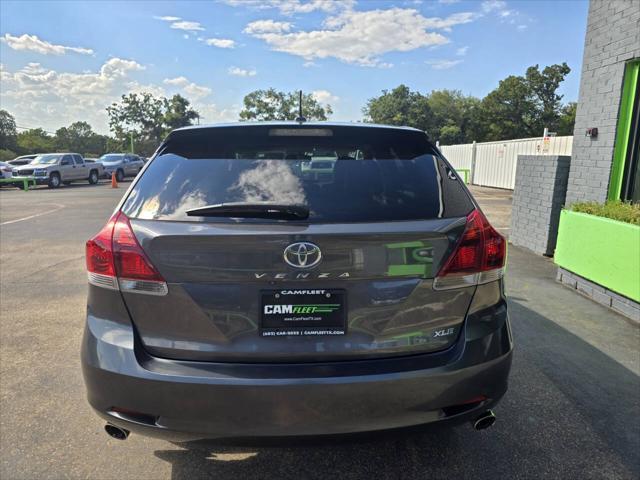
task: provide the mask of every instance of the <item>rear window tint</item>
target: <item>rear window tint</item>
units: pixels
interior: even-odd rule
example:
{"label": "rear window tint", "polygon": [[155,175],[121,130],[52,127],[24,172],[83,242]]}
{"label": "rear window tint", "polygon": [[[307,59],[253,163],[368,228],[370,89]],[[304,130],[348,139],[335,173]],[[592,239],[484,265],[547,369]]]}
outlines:
{"label": "rear window tint", "polygon": [[[124,213],[133,218],[184,221],[233,222],[250,222],[271,223],[279,220],[210,218],[187,216],[186,211],[203,206],[234,202],[306,205],[310,211],[309,217],[304,223],[369,222],[415,220],[464,215],[473,208],[464,190],[453,190],[444,183],[460,182],[446,171],[446,167],[422,132],[366,127],[316,127],[315,131],[291,134],[290,127],[274,135],[274,126],[245,126],[189,130],[173,133],[132,190],[123,207]],[[446,208],[446,196],[453,191],[459,198],[451,203],[455,208]]]}

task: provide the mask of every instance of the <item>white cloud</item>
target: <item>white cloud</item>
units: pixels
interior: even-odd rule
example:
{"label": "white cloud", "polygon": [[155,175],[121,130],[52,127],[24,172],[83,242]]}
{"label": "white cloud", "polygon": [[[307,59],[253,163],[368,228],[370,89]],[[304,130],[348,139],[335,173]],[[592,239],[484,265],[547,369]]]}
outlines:
{"label": "white cloud", "polygon": [[521,24],[516,27],[517,29],[517,30],[521,31],[525,31],[528,27],[528,26],[524,24]]}
{"label": "white cloud", "polygon": [[128,60],[117,58],[111,58],[101,67],[100,74],[108,78],[124,77],[131,71],[137,71],[147,68],[132,60]]}
{"label": "white cloud", "polygon": [[326,90],[316,90],[312,92],[313,98],[320,103],[327,104],[335,103],[339,101],[339,97]]}
{"label": "white cloud", "polygon": [[2,81],[0,100],[2,107],[10,111],[16,118],[18,124],[30,126],[40,126],[47,130],[52,131],[78,120],[88,121],[98,133],[108,133],[108,120],[105,108],[112,103],[119,101],[122,94],[148,92],[156,96],[168,96],[177,90],[185,95],[192,103],[193,108],[201,114],[201,120],[209,123],[236,120],[241,107],[221,108],[210,101],[211,88],[195,84],[184,77],[168,78],[163,81],[169,92],[161,85],[140,83],[133,76],[145,67],[132,60],[112,58],[103,64],[97,72],[74,73],[60,72],[46,68],[38,63],[31,63],[16,71],[8,71],[5,66],[0,65],[0,77]]}
{"label": "white cloud", "polygon": [[95,52],[91,49],[78,47],[72,47],[53,44],[39,38],[35,35],[24,34],[20,36],[14,36],[6,32],[5,35],[0,37],[0,41],[7,44],[12,49],[20,51],[33,51],[45,55],[49,54],[58,55],[62,55],[69,52],[92,55]]}
{"label": "white cloud", "polygon": [[175,78],[169,79],[164,79],[162,83],[175,86],[184,86],[188,84],[189,82],[187,78],[183,76],[180,76]]}
{"label": "white cloud", "polygon": [[207,45],[214,46],[220,48],[228,48],[230,49],[235,48],[236,44],[234,40],[229,39],[217,38],[210,38],[204,40]]}
{"label": "white cloud", "polygon": [[416,9],[391,8],[384,10],[354,11],[349,10],[328,18],[324,21],[324,28],[320,30],[289,32],[265,32],[251,33],[254,37],[262,39],[274,50],[299,56],[309,61],[331,57],[337,58],[343,62],[365,66],[391,66],[382,63],[380,58],[383,54],[396,51],[405,52],[420,48],[448,43],[448,39],[441,34],[431,31],[439,29],[447,31],[456,25],[468,23],[475,19],[476,15],[469,12],[457,13],[443,19],[436,17],[430,18],[422,16]]}
{"label": "white cloud", "polygon": [[178,21],[171,23],[170,28],[180,30],[191,32],[201,31],[205,30],[199,22],[190,21],[186,21],[182,20],[183,21]]}
{"label": "white cloud", "polygon": [[443,59],[441,60],[430,60],[425,62],[436,70],[443,70],[452,68],[459,64],[463,62],[460,59],[456,60],[449,60]]}
{"label": "white cloud", "polygon": [[245,33],[250,34],[273,33],[281,33],[290,31],[292,24],[289,22],[280,22],[270,19],[266,20],[259,20],[249,23],[243,31]]}
{"label": "white cloud", "polygon": [[180,17],[170,16],[155,16],[152,18],[159,20],[171,22],[178,21],[182,19]]}
{"label": "white cloud", "polygon": [[258,73],[255,69],[244,69],[237,67],[233,66],[228,69],[228,72],[230,75],[243,77],[254,76]]}
{"label": "white cloud", "polygon": [[438,0],[438,3],[443,4],[453,4],[458,3],[461,1],[459,0]]}
{"label": "white cloud", "polygon": [[465,56],[467,53],[469,48],[468,46],[464,46],[459,48],[456,50],[456,55],[459,56]]}
{"label": "white cloud", "polygon": [[246,7],[259,10],[276,9],[282,14],[288,16],[296,14],[310,13],[316,11],[322,11],[328,13],[351,9],[356,4],[356,0],[256,0],[221,0],[226,4],[236,7]]}
{"label": "white cloud", "polygon": [[505,0],[486,0],[481,3],[481,8],[483,12],[488,13],[494,11],[500,11],[505,9],[507,4]]}
{"label": "white cloud", "polygon": [[203,86],[198,85],[194,83],[190,83],[183,88],[183,89],[187,96],[191,99],[200,99],[209,95],[213,92],[209,87]]}
{"label": "white cloud", "polygon": [[481,10],[486,14],[492,14],[496,15],[503,22],[507,22],[511,24],[516,23],[516,17],[521,16],[520,12],[516,10],[507,8],[507,2],[503,0],[484,0],[481,5]]}
{"label": "white cloud", "polygon": [[200,122],[207,124],[219,122],[231,122],[237,120],[241,109],[238,105],[233,105],[228,108],[220,108],[214,103],[206,103],[194,102],[192,107],[200,113]]}
{"label": "white cloud", "polygon": [[197,100],[201,99],[211,94],[212,90],[208,87],[195,84],[183,76],[172,78],[163,79],[163,84],[179,88],[188,98],[190,100],[196,99]]}
{"label": "white cloud", "polygon": [[104,132],[108,130],[105,108],[125,93],[132,91],[141,91],[143,87],[132,78],[132,74],[145,68],[133,60],[111,58],[105,62],[97,72],[74,73],[60,72],[45,68],[38,63],[31,63],[16,71],[2,70],[2,86],[0,97],[3,107],[12,112],[22,124],[40,126],[51,131],[78,120],[87,120],[97,131]]}
{"label": "white cloud", "polygon": [[171,23],[170,24],[170,28],[173,29],[180,30],[192,33],[199,31],[203,31],[206,29],[198,22],[185,20],[179,17],[171,16],[155,16],[152,18],[159,20]]}
{"label": "white cloud", "polygon": [[438,17],[430,18],[426,18],[424,24],[425,28],[442,29],[446,31],[451,31],[451,27],[461,24],[471,23],[477,16],[475,13],[469,12],[461,12],[453,14],[448,17],[443,19]]}

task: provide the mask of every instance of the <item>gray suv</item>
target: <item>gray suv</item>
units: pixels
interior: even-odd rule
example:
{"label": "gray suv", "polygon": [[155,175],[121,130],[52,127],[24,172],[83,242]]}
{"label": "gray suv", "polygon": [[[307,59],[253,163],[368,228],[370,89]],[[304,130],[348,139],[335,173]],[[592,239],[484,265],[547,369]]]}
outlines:
{"label": "gray suv", "polygon": [[142,158],[134,154],[118,154],[110,153],[102,156],[99,160],[104,167],[104,176],[110,178],[114,173],[118,182],[123,181],[127,176],[131,176],[135,177],[140,171],[144,165]]}
{"label": "gray suv", "polygon": [[[106,226],[85,246],[89,285],[86,325],[82,346],[82,362],[89,403],[106,422],[106,431],[114,438],[126,439],[130,431],[177,441],[213,438],[282,437],[377,431],[425,424],[471,421],[477,429],[489,427],[496,419],[491,409],[506,392],[512,353],[512,341],[503,286],[506,241],[489,223],[455,171],[421,131],[408,128],[355,124],[286,122],[190,127],[173,131],[128,190]],[[322,160],[322,175],[309,175],[308,166]]]}

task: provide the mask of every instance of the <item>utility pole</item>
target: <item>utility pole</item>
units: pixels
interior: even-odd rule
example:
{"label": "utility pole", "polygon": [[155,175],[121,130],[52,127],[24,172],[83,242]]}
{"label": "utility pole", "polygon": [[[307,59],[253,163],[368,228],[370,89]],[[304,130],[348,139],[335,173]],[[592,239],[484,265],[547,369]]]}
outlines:
{"label": "utility pole", "polygon": [[134,147],[133,132],[130,132],[130,141],[131,153],[134,153]]}

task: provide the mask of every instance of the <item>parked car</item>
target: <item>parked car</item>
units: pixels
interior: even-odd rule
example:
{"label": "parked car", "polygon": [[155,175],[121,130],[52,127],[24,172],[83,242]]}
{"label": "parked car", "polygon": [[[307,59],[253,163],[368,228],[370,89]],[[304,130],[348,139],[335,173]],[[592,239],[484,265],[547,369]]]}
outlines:
{"label": "parked car", "polygon": [[111,177],[114,172],[118,181],[122,181],[128,176],[136,176],[144,165],[144,163],[139,156],[132,154],[120,154],[110,153],[102,156],[99,160],[104,166],[105,170],[104,175],[107,177]]}
{"label": "parked car", "polygon": [[85,180],[92,184],[96,184],[99,179],[99,169],[97,166],[85,163],[81,155],[74,153],[51,153],[38,155],[30,164],[21,166],[14,168],[12,172],[14,177],[31,176],[35,178],[37,184],[46,184],[51,188],[57,188],[62,184],[69,184],[74,181]]}
{"label": "parked car", "polygon": [[12,170],[13,168],[9,163],[5,162],[0,162],[0,179],[6,179],[11,177],[12,175]]}
{"label": "parked car", "polygon": [[7,162],[8,163],[13,166],[19,166],[28,164],[39,155],[37,154],[31,154],[29,155],[25,155],[17,157],[14,159]]}
{"label": "parked car", "polygon": [[[86,244],[89,294],[81,361],[90,404],[107,423],[106,431],[115,438],[126,439],[130,431],[179,441],[223,437],[274,437],[364,432],[440,422],[472,421],[477,430],[494,424],[492,408],[505,393],[511,362],[512,342],[503,287],[506,241],[490,224],[453,168],[419,129],[354,124],[281,122],[184,128],[172,132],[123,199],[104,228]],[[320,180],[303,177],[301,157],[334,150],[337,156]]]}
{"label": "parked car", "polygon": [[84,157],[84,162],[89,165],[91,166],[95,166],[98,170],[99,177],[101,178],[106,176],[104,166],[100,160],[95,158],[88,158]]}

